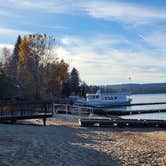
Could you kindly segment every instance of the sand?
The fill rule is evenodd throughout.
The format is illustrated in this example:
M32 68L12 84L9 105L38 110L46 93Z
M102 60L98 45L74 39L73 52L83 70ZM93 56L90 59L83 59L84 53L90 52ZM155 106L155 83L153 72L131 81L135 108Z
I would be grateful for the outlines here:
M73 166L97 166L136 165L166 165L166 131L158 129L145 129L116 128L100 128L96 127L90 128L84 128L78 127L77 117L66 115L58 115L47 121L47 126L42 126L42 120L34 120L22 121L15 125L5 124L0 124L0 166L43 166L52 166L56 165ZM21 124L21 123L25 123L29 125Z

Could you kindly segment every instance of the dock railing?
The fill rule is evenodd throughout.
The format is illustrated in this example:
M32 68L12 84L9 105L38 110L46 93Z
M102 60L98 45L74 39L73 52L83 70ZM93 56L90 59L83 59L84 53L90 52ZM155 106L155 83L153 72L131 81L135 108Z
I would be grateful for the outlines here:
M44 102L24 102L6 103L2 102L4 103L0 103L0 121L14 121L22 119L34 119L43 118L43 122L44 120L45 122L47 117L52 117L53 115L53 105L52 103Z
M92 107L79 106L66 104L54 104L54 114L60 113L64 114L77 115L80 117L86 116L87 117L93 117L94 115L94 108Z

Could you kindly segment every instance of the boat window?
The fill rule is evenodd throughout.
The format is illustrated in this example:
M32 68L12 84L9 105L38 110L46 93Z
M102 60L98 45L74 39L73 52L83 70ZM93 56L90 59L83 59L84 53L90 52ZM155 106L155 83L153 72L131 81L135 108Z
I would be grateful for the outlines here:
M106 95L105 100L110 100L110 98L111 97L107 96Z
M88 99L98 99L100 97L97 95L93 95L95 96L87 96Z
M112 101L114 99L112 95L111 98Z
M114 96L115 101L117 98L117 96Z

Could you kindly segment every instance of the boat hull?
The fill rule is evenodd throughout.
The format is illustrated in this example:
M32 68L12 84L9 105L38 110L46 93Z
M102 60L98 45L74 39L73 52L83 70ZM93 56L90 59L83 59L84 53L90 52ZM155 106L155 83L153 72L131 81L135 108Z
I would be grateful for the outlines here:
M76 102L75 105L84 106L94 107L101 108L105 107L109 108L114 107L125 106L129 106L131 102L131 101L116 102L115 103L111 102L113 103L103 103L105 102L101 103L103 102L97 103L99 102L93 102L95 103L90 102L82 101L84 102L78 101L80 102Z

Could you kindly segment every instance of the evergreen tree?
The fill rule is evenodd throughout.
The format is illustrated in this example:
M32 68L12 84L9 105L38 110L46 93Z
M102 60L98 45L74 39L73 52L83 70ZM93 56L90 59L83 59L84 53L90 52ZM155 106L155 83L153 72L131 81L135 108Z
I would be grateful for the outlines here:
M19 58L19 46L21 42L21 36L19 35L15 44L12 57L13 60L12 65L13 73L12 71L13 79L16 83L17 81L17 65Z
M17 64L19 60L19 46L21 42L21 36L19 35L15 44L12 55L11 54L9 58L5 58L6 62L5 67L6 68L5 72L10 79L16 83L18 81L17 78Z
M82 81L80 86L81 96L86 97L86 92L87 94L89 90L89 86L83 81L83 83Z
M12 96L16 95L17 91L17 89L15 85L13 83L5 74L1 67L0 68L0 98L12 97Z
M80 92L80 82L79 73L76 68L73 68L70 74L70 88L71 94L76 95Z
M13 52L13 58L14 56L17 60L19 57L19 46L21 42L21 36L19 35L15 44Z

